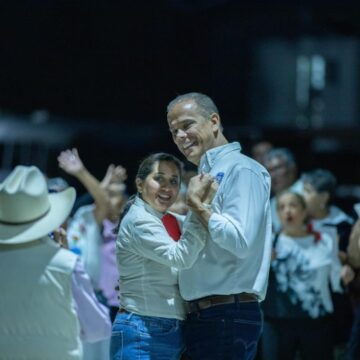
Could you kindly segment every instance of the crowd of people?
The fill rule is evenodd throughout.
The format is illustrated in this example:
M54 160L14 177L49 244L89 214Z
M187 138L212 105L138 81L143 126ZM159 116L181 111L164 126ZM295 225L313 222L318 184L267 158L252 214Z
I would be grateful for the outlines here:
M225 136L218 109L209 96L198 93L188 93L175 98L167 107L167 122L173 141L186 159L198 167L197 174L185 175L182 160L169 153L150 154L140 162L135 179L136 193L129 196L126 191L127 169L110 164L101 182L88 171L77 149L66 149L57 156L59 168L79 181L89 193L76 199L75 191L63 181L48 180L35 166L17 166L0 185L0 359L81 359L88 360L129 359L242 359L283 360L360 359L360 298L358 294L360 259L360 214L347 214L335 205L336 177L330 171L320 168L301 174L290 149L276 148L268 141L255 145L251 156L244 155L238 142L229 143Z

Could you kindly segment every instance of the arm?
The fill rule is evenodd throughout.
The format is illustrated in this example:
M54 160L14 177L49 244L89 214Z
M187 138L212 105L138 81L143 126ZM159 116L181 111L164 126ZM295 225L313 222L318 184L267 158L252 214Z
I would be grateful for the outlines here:
M77 260L72 276L72 292L77 309L77 313L81 329L81 333L80 336L83 341L90 342L95 342L104 339L109 338L111 334L111 323L108 310L105 306L99 303L94 293L89 277L85 272L79 260Z
M269 224L270 208L269 200L270 186L270 179L268 173L257 174L248 169L234 167L231 173L226 180L220 195L222 197L220 213L213 213L210 217L208 227L212 240L220 246L240 258L244 258L257 242L260 234L268 228Z
M125 222L120 229L120 246L130 250L136 254L152 260L161 264L171 267L173 266L182 269L191 267L195 261L199 253L204 248L206 236L206 229L192 216L188 216L188 220L183 228L183 232L179 241L175 242L168 234L165 228L159 219L155 218L150 218L149 216L135 219L132 218L128 219L124 218Z
M95 208L94 215L96 220L98 224L101 224L107 214L109 205L109 198L107 194L105 189L101 187L99 181L86 169L81 160L78 153L77 149L62 151L58 157L59 167L69 174L74 176L80 181L93 197L95 202Z
M350 265L356 268L360 267L360 219L358 219L352 229L347 250L348 257L348 261Z

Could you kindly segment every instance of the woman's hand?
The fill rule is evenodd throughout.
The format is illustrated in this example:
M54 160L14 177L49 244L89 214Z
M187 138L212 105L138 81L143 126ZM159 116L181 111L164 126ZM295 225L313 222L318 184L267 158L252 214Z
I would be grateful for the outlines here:
M203 203L210 204L215 194L217 189L217 185L215 179L211 175L207 174L200 174L191 178L189 182L187 194L186 199L187 204L191 207L198 206Z

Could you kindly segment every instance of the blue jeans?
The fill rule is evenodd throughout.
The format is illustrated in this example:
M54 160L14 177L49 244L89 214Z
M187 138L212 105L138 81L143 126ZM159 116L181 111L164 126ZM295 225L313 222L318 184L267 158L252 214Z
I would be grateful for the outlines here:
M179 320L156 317L142 316L131 313L118 313L113 324L110 351L110 358L113 360L135 360L139 359L144 360L149 359L166 360L179 359L184 348L182 329L182 321Z
M228 360L232 359L251 360L256 356L257 343L261 334L262 326L262 314L258 302L241 302L233 304L220 305L189 314L185 324L185 332L186 354L190 359L197 360L209 360L213 359L220 360Z

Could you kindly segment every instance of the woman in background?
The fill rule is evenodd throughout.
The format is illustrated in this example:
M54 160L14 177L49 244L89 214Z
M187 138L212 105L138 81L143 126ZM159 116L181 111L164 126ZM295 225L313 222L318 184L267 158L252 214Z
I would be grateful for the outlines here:
M302 196L296 193L285 191L278 196L278 205L277 209L282 229L274 238L274 247L268 291L266 299L263 304L265 319L262 346L263 344L263 360L272 360L295 359L296 354L299 350L302 360L329 360L333 358L333 345L331 339L330 314L334 311L330 293L330 279L333 290L340 291L340 267L334 243L328 234L308 231L306 205Z

